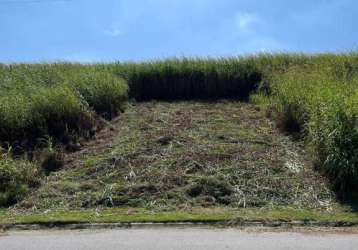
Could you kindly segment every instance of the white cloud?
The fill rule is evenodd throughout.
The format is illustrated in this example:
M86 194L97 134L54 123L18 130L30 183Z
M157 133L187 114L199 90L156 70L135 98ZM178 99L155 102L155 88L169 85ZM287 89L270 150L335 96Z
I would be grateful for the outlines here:
M241 31L248 32L252 31L252 28L253 30L255 24L259 24L260 23L260 19L256 14L248 13L237 13L235 19L237 28Z
M117 37L121 35L122 35L122 31L117 27L114 27L110 29L104 31L105 34L112 37Z

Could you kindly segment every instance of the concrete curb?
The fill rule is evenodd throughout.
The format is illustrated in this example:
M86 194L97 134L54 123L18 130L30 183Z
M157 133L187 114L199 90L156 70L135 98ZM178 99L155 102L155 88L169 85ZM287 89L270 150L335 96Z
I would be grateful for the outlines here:
M279 228L311 227L332 228L351 228L358 227L358 223L354 223L341 221L335 222L305 221L289 221L291 222L283 221L242 221L229 221L207 222L147 222L143 223L139 222L109 223L78 223L72 222L68 223L64 222L59 222L27 224L14 224L0 225L0 231L15 231L38 230L47 230L51 229L56 230L84 230L89 229L89 230L112 229L128 229L163 228L188 228L186 227L195 228L219 228L242 227L256 227Z

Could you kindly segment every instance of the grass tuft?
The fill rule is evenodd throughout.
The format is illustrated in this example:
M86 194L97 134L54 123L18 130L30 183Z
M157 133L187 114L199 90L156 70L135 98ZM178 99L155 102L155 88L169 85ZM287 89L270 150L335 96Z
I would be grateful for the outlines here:
M8 153L0 154L0 207L6 207L14 204L18 202L23 199L26 194L33 188L39 185L39 180L40 172L34 164L27 161L16 161L12 159Z

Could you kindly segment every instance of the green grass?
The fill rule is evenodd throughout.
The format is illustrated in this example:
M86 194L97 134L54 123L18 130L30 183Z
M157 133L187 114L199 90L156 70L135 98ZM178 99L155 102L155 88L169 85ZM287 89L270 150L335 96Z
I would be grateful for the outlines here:
M110 119L116 116L120 111L124 111L127 98L128 87L126 81L119 77L115 77L111 74L105 71L97 71L92 69L90 70L81 70L84 72L77 72L69 76L67 80L82 96L87 103L91 107L99 114L105 117Z
M82 137L89 139L101 126L99 116L112 119L125 109L127 99L146 100L203 100L207 104L222 98L241 100L252 100L265 108L280 128L297 136L305 143L308 155L314 158L316 167L329 177L335 191L343 198L356 197L358 182L358 105L358 54L353 52L345 54L319 54L315 55L295 54L262 54L254 56L226 58L183 58L134 63L90 64L86 65L66 63L0 65L0 145L31 160L32 151L38 148L44 140L53 140L55 145L75 143ZM141 116L134 115L119 126L125 130L111 154L118 158L125 157L139 171L145 173L140 181L132 187L122 179L134 170L127 166L122 172L111 169L113 157L105 152L87 158L89 176L94 171L99 172L100 186L87 179L85 183L76 183L73 179L87 176L77 168L60 175L61 180L39 188L45 198L44 207L59 204L71 206L118 206L125 205L153 207L153 203L169 207L181 204L199 204L206 206L211 203L262 206L272 203L276 205L289 205L294 202L315 204L303 200L307 175L285 181L285 171L280 167L287 148L291 149L278 134L272 134L273 127L256 125L255 120L242 114L249 111L229 106L223 108L227 115L217 110L215 115L205 105L191 106L197 114L194 128L190 127L190 119L184 106L179 111L174 108L167 114L149 107L140 112ZM331 197L325 182L316 182L311 180L314 184L308 200L317 192L325 197ZM179 182L162 196L155 196L156 185L166 185L165 181ZM189 181L186 177L177 178L180 164L188 164L188 171L194 171ZM255 169L268 171L267 175L258 180L257 173L252 171L248 162L253 164ZM53 200L47 198L54 189L65 195ZM234 167L233 152L242 160L242 165ZM148 191L152 195L133 198L142 190ZM207 174L213 176L214 180L205 175L197 174L208 166ZM256 192L251 192L258 184L267 185ZM69 193L74 190L78 191L79 196L74 199ZM162 173L167 173L160 182L154 178ZM238 182L242 193L233 195ZM242 145L240 156L236 150L235 143ZM89 197L83 192L87 188L93 189ZM210 173L210 168L220 166L219 171ZM294 198L293 184L297 185L298 192ZM191 150L197 151L198 159L190 154ZM314 178L320 175L311 169ZM189 157L189 162L182 158L183 154ZM275 153L269 150L277 148L281 150ZM193 131L186 135L184 129ZM240 118L230 117L232 113ZM1 169L0 175L7 172ZM65 176L71 174L78 177Z
M229 225L231 224L254 221L265 223L279 221L291 222L298 221L325 223L339 223L358 224L358 214L353 212L341 210L335 210L330 212L326 211L303 209L284 207L277 207L275 208L266 208L260 209L254 208L246 209L218 208L214 209L196 208L189 210L166 212L143 209L123 208L116 208L100 210L69 210L71 211L64 210L50 211L46 213L16 213L9 211L0 211L0 225L19 224L42 224L44 225L53 223L62 224L95 223L144 223L193 222L202 222L206 223L217 222L225 223Z
M151 61L140 63L119 63L112 65L107 65L115 74L119 75L127 80L130 86L130 96L138 100L149 100L156 99L173 100L212 99L229 98L247 100L251 92L257 88L258 84L267 72L272 72L273 70L284 69L292 65L300 65L308 61L313 60L311 56L300 54L262 54L254 56L223 58L176 58L164 60Z
M0 207L12 205L23 199L24 196L33 188L37 187L39 184L39 179L40 175L39 170L33 163L26 161L14 161L9 155L0 153Z
M182 102L155 102L137 103L130 106L113 125L119 130L112 135L105 131L97 136L103 139L105 135L108 141L87 146L85 151L71 156L74 161L63 170L56 173L37 190L17 205L18 209L35 207L40 210L57 209L73 209L103 207L119 207L126 206L151 209L160 209L169 211L194 207L203 207L214 208L219 206L252 208L270 206L288 206L319 209L335 206L335 200L326 180L313 170L312 165L303 150L277 131L272 123L254 105L232 101L218 101L213 103L180 101Z
M98 115L111 119L124 109L127 99L128 87L126 81L112 74L106 70L96 71L90 67L67 64L44 64L30 65L21 64L17 65L0 65L0 155L3 149L17 157L21 155L25 160L13 160L8 158L0 157L0 178L2 182L0 186L0 206L11 205L22 199L32 186L27 183L28 178L36 179L39 183L40 175L27 176L26 166L30 172L34 165L44 165L45 160L53 164L42 156L34 157L41 152L40 148L48 145L49 140L57 151L56 144L75 144L81 138L89 139L102 123ZM53 168L53 166L45 166L45 168Z
M305 55L301 54L262 54L254 56L213 59L213 58L193 58L172 59L138 63L91 64L87 65L65 63L43 64L28 64L0 65L0 127L0 140L11 143L27 139L30 134L39 137L48 134L54 137L52 125L48 122L55 116L55 120L62 120L61 128L54 129L63 131L65 127L76 132L94 126L89 118L74 120L73 113L77 113L79 117L90 117L89 107L107 118L112 118L125 108L125 102L129 90L129 97L139 100L162 99L170 100L187 99L208 99L231 98L243 100L247 100L252 92L256 90L260 83L265 87L271 83L273 78L294 67L303 68L315 67L324 72L328 71L340 77L347 77L356 70L357 53L337 55L333 54ZM68 99L56 104L61 92L68 94ZM49 100L41 104L41 96ZM41 114L42 109L47 109L45 117Z
M358 101L358 59L348 57L346 58L337 58L329 63L314 64L303 67L291 67L285 73L274 75L268 87L270 91L269 96L263 92L253 97L254 101L263 105L270 111L280 127L285 131L299 133L307 140L312 155L316 160L317 167L330 178L334 188L341 197L345 199L357 197L358 171L358 123L357 119L358 111L357 107Z
M124 110L128 89L127 83L122 79L112 74L106 70L96 71L91 67L67 64L51 64L20 65L0 65L0 142L4 145L8 144L18 146L24 144L31 144L25 146L33 146L37 139L49 136L66 141L71 136L82 135L95 126L95 116L92 110L107 118L111 118Z

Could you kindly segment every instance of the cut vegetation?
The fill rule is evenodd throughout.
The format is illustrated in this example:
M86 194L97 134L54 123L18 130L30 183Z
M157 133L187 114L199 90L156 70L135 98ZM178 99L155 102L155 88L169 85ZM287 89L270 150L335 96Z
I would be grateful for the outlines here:
M333 197L324 178L314 171L308 160L298 155L306 155L288 139L275 130L273 125L263 114L250 104L234 102L201 103L193 102L179 102L171 103L159 102L139 103L129 108L114 125L120 129L114 138L106 138L112 141L110 146L104 150L95 150L100 144L95 144L70 156L76 159L61 171L49 177L39 189L18 205L18 207L44 209L68 209L127 206L168 210L192 208L196 206L211 207L215 206L248 207L279 206L286 205L309 208L332 206Z
M358 140L357 105L358 55L353 53L338 55L326 54L309 56L283 54L224 59L180 59L135 64L127 63L83 65L64 63L56 64L0 65L0 206L9 208L0 215L2 222L9 223L8 216L15 222L24 221L19 214L30 214L29 221L37 222L31 215L46 211L50 214L60 212L63 217L84 209L84 214L103 211L136 211L134 217L142 218L139 213L170 214L170 218L180 217L182 221L201 210L210 214L205 221L223 214L230 220L251 211L257 218L260 210L267 214L277 211L275 219L287 219L281 211L291 210L301 219L318 220L331 216L334 221L344 218L356 218L354 211L358 182ZM349 202L350 206L342 205L342 201ZM308 218L301 218L304 213Z

